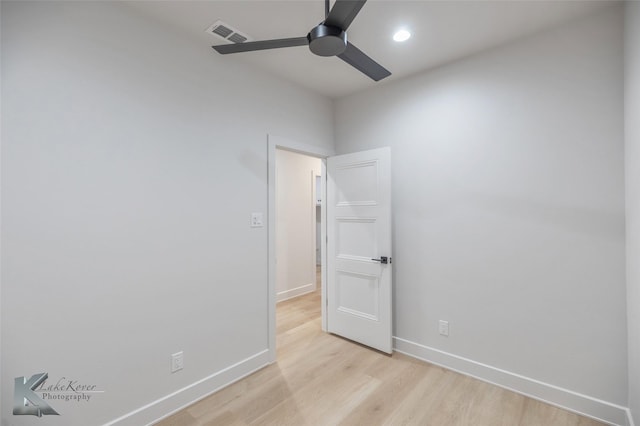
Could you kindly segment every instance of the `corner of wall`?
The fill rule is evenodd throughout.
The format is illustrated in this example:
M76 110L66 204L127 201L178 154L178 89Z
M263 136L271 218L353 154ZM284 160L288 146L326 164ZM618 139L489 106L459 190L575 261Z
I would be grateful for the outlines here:
M628 407L626 410L626 417L627 423L626 421L626 426L635 426L635 424L631 410Z
M635 418L636 422L640 422L640 263L637 258L640 253L640 186L639 182L640 174L640 126L637 120L640 108L640 3L628 0L625 4L624 17L624 63L625 153L626 241L627 303L628 353L628 391L629 421L632 426Z

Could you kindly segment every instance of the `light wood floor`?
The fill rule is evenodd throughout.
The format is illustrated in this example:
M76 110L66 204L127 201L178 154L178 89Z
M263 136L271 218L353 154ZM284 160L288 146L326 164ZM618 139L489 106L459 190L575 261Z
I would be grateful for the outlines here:
M539 426L602 425L598 422L568 412L483 382L395 353L390 357L321 331L320 312L320 291L277 304L277 362L181 411L157 424L162 426L267 425L317 426L326 425L413 425L446 426L454 425L485 426L511 426L522 425Z

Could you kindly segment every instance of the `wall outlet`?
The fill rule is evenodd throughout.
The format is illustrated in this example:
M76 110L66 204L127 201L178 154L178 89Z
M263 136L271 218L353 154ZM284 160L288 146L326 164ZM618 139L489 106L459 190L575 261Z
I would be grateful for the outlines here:
M440 320L439 323L439 334L445 336L449 336L449 323L448 321Z
M181 351L171 355L171 372L174 373L184 368L184 362L183 351Z

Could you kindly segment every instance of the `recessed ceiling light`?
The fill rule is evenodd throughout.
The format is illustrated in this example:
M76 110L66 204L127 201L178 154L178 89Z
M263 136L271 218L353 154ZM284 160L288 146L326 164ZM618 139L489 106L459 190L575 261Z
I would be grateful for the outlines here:
M393 40L397 42L403 42L407 40L411 37L411 33L408 31L403 29L398 31L393 35Z

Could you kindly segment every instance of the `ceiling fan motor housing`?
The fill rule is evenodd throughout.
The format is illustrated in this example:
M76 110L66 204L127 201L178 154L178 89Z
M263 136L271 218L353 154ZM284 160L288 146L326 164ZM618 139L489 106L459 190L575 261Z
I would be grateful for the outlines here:
M326 57L331 56L336 56L344 52L347 46L347 37L346 32L339 28L320 24L311 30L307 36L309 43L309 47L312 52L317 55Z

